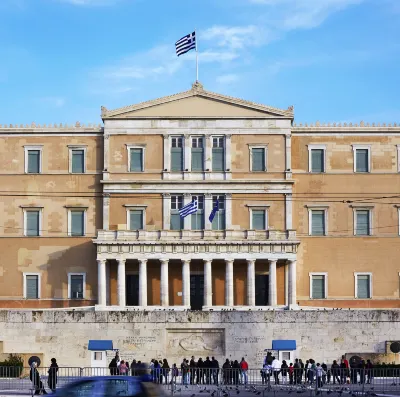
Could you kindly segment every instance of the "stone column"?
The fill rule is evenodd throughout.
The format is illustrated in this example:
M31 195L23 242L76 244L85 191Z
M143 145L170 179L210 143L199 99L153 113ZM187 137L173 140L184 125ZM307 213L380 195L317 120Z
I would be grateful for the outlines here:
M277 288L276 269L276 265L277 261L275 260L270 260L269 263L269 306L276 306L277 304Z
M205 219L205 228L206 230L210 230L212 229L212 225L208 218L212 211L213 207L212 194L206 193L205 196L205 208L204 206L205 215L204 213Z
M109 194L105 194L103 197L103 230L109 230L109 221L110 203L110 196Z
M170 141L170 137L168 134L164 134L166 135L163 135L163 139L164 145L163 144L164 152L163 156L164 160L164 166L163 170L171 171L170 170L171 166L170 161L170 146L171 148Z
M225 305L228 306L233 306L234 304L234 294L233 273L233 260L227 259L229 260L225 260L226 264L226 268L225 289Z
M225 226L226 230L231 230L232 228L232 194L226 194L225 197Z
M139 260L139 306L147 307L147 260L145 259L141 259L143 260Z
M290 260L289 263L289 307L292 306L297 306L297 302L296 298L297 292L297 279L296 264L296 260Z
M161 286L160 290L161 294L160 298L161 302L161 306L169 306L169 295L168 274L168 264L169 260L162 259L160 260L161 266Z
M255 306L255 260L249 259L251 260L247 260L247 302L248 306Z
M123 307L127 306L126 305L126 283L125 281L126 277L125 266L126 260L124 259L119 259L117 260L118 264L117 284L118 300L118 306Z
M163 230L170 230L170 222L171 204L171 195L168 193L163 193Z
M204 263L204 306L207 307L211 307L212 305L212 261L210 260L205 260Z
M184 171L191 171L191 137L189 134L185 134L184 137Z
M212 170L212 136L208 135L206 136L205 137L205 171L211 172ZM206 172L206 175L205 173L206 178L210 178L210 174Z
M97 260L98 266L98 305L102 306L106 306L106 260Z
M190 260L182 260L182 302L183 306L190 306Z

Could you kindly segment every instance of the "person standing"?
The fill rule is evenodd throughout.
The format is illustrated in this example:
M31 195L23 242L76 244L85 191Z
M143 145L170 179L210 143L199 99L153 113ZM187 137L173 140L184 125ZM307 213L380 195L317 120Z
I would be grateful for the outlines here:
M338 376L340 372L340 368L336 360L334 360L331 366L331 372L333 379L333 384L336 384L336 380L340 385L341 381L341 380L339 376Z
M128 369L126 365L124 360L123 359L120 363L119 368L119 374L122 375L127 375L128 371Z
M190 370L190 383L191 385L195 384L195 377L197 364L194 356L192 356L189 364Z
M321 388L323 385L323 377L325 372L320 364L321 363L317 363L315 368L316 380L317 384L317 388Z
M51 360L51 364L48 371L48 385L51 390L54 393L56 391L57 377L58 370L59 368L55 358L52 358Z
M366 367L367 383L367 384L371 384L373 379L373 365L370 359L367 359Z
M248 364L243 356L242 359L240 363L241 377L241 382L242 384L247 385L248 383Z
M213 382L216 386L217 385L219 384L218 380L219 374L219 362L214 358L216 357L212 357L211 364L212 362L213 374Z
M279 375L281 368L281 363L274 355L272 358L273 360L271 366L272 366L272 370L275 382L275 384L279 384Z
M48 394L45 389L40 377L39 373L37 369L37 363L33 362L31 366L30 373L30 379L32 382L33 386L35 390L35 395L39 395L40 393L44 394Z
M223 381L225 385L230 384L231 374L231 365L229 360L228 357L222 367L223 375Z
M168 384L169 379L169 375L170 369L169 364L167 360L168 359L163 359L162 369L162 373L164 377L165 384Z

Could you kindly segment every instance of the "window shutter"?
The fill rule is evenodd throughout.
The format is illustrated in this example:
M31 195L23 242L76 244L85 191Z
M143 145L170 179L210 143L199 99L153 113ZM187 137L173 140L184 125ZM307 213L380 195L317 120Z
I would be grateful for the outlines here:
M367 210L358 210L356 213L356 235L369 235L369 229L370 228L369 221L369 211Z
M29 150L28 153L28 173L39 173L40 171L40 150Z
M199 211L196 213L191 215L191 229L194 230L203 230L204 228L204 216L203 211Z
M29 236L39 236L39 217L40 215L39 211L27 211L26 214L26 235Z
M324 172L324 150L322 149L312 149L311 152L311 172Z
M311 223L312 221L311 230L311 235L319 235L321 236L325 234L325 214L323 210L313 210L311 215Z
M84 211L71 211L71 235L74 236L83 236L84 234Z
M182 219L179 214L179 213L175 214L171 214L171 230L181 230L183 225Z
M312 298L315 299L324 299L325 297L325 276L321 275L314 275L316 276L312 276Z
M266 229L265 220L265 211L263 210L252 210L252 229L259 230L264 230Z
M84 173L84 150L72 150L72 173Z
M212 229L215 230L225 230L225 211L223 210L219 210L216 214L213 220L212 225Z
M215 171L224 171L224 148L213 148L212 151L212 170Z
M368 172L368 149L356 149L356 171L359 172Z
M71 298L74 299L82 299L83 297L83 276L81 275L72 275L70 280L71 282L71 287L70 285L71 291Z
M357 298L366 299L370 298L370 280L369 275L358 275L357 278Z
M141 210L131 210L130 213L130 230L141 230L144 228L143 225L143 211Z
M39 298L38 291L38 276L34 275L27 275L26 278L26 298L29 299L37 299Z
M252 149L252 171L265 171L265 149L261 148L256 148Z
M172 148L171 151L171 171L183 171L183 149L181 148Z
M204 169L203 150L202 148L192 148L192 171L203 171Z
M130 171L135 171L142 172L143 170L143 150L139 148L134 148L130 149Z

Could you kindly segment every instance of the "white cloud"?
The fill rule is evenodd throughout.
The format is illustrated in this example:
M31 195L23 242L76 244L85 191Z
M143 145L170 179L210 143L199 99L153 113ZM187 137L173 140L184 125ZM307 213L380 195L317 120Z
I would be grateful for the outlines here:
M239 80L239 76L236 74L227 74L218 76L217 75L216 82L222 84L227 84L235 82Z

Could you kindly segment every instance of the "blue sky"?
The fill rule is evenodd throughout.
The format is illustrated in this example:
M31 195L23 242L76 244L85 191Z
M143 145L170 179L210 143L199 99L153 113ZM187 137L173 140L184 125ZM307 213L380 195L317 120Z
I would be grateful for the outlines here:
M100 122L100 105L111 109L187 90L195 79L195 55L193 51L177 59L173 43L197 27L199 50L199 78L205 89L285 109L294 104L296 122L360 122L400 122L400 0L0 0L0 124L21 123Z

